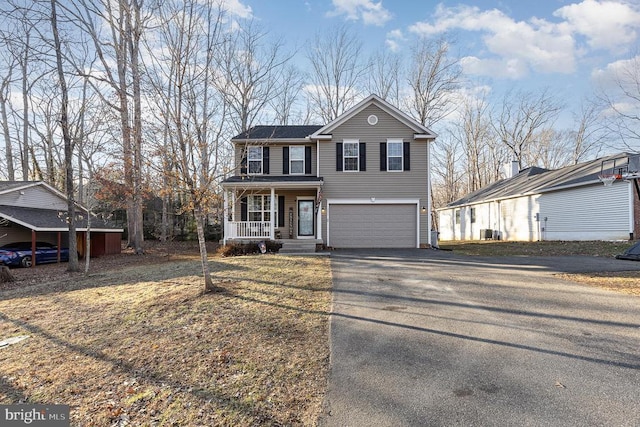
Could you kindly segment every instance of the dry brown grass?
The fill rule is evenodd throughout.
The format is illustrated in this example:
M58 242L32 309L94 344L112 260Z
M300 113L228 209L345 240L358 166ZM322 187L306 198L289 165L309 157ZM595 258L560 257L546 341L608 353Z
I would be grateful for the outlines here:
M559 276L565 279L604 289L620 292L632 295L640 296L640 271L625 271L621 272L610 272L600 273L578 274L563 274Z
M612 257L623 252L635 242L621 241L550 241L528 242L511 242L486 240L487 241L440 241L440 248L468 255L481 256L545 256L578 255Z
M443 249L474 256L554 256L577 255L611 257L622 253L636 242L624 241L559 241L525 242L481 241L444 241L439 245ZM624 271L581 274L562 274L557 276L565 279L609 290L640 296L640 271Z
M72 426L148 425L202 426L221 425L314 425L320 412L328 366L328 321L331 281L328 258L264 255L226 259L211 258L212 276L226 291L216 294L203 294L198 262L184 255L180 261L141 263L109 271L100 271L89 276L64 274L58 279L0 292L0 339L29 334L29 339L0 350L0 403L58 403L71 405Z

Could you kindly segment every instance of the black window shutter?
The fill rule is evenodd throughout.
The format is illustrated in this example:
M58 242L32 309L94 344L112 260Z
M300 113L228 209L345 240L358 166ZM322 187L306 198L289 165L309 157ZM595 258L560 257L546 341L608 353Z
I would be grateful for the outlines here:
M247 157L246 152L245 152L241 160L240 167L240 172L242 175L246 175L247 173Z
M270 164L269 147L263 147L263 174L269 174L270 172L269 166Z
M241 210L241 221L247 221L248 213L247 197L242 197L241 200L240 204Z
M313 173L311 171L311 147L309 146L305 146L305 174L309 175L309 174Z
M336 171L343 171L343 144L341 143L336 143Z
M366 143L361 142L360 144L359 142L359 170L362 171L366 171Z
M403 145L403 156L404 160L403 169L405 171L409 171L410 169L410 143L408 142L404 142Z
M380 145L380 171L386 171L387 169L387 155L386 151L387 146L386 142L381 142Z
M283 227L285 223L285 196L278 196L278 225L279 227Z
M289 147L284 145L283 150L283 174L288 176L289 172Z

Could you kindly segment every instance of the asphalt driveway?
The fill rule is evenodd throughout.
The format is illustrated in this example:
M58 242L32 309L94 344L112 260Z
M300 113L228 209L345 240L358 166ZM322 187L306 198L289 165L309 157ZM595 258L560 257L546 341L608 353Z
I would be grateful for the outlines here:
M331 324L331 368L324 415L319 422L325 426L364 426L511 425L526 426L549 425L576 426L595 425L640 426L640 298L602 290L561 280L553 275L557 272L630 270L640 268L640 263L593 257L528 257L496 258L459 256L454 253L428 250L381 251L335 251L331 257L334 285L334 297Z

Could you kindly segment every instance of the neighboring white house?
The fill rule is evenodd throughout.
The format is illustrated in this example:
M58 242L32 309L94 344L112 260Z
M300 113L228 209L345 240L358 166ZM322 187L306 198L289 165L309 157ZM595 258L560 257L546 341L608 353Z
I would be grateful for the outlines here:
M625 240L640 237L640 189L637 182L640 165L640 154L623 153L555 170L549 170L536 167L527 168L514 175L471 193L443 208L437 209L440 240L477 240L490 238L512 241L564 240ZM600 176L611 176L612 184L604 186Z

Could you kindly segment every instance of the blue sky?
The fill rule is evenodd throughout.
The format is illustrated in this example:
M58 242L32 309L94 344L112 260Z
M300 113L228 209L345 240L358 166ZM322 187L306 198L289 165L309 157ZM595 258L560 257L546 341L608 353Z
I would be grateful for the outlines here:
M635 56L640 50L640 2L636 0L609 0L465 1L351 0L225 0L228 8L239 16L252 17L273 30L273 35L281 35L293 46L300 48L296 63L304 63L305 44L319 31L345 21L361 35L367 53L382 48L404 53L416 38L446 36L456 40L455 50L459 52L465 73L470 80L490 86L494 95L508 89L534 90L549 87L571 105L577 105L582 97L593 93L594 76L604 76L618 64Z

